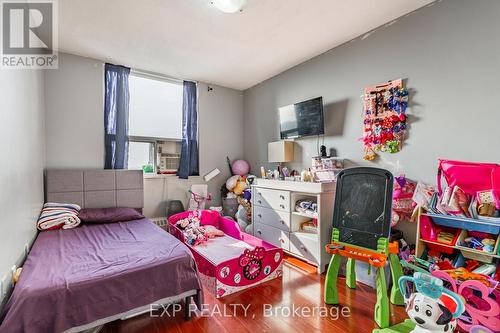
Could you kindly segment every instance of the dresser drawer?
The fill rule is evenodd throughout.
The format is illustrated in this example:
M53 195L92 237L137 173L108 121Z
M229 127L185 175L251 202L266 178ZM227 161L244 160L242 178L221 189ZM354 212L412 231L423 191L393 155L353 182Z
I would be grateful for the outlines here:
M253 221L258 223L267 225L289 232L290 230L290 213L288 212L276 210L269 208L257 206L254 206L253 217Z
M272 227L267 225L256 222L254 225L254 236L255 236L269 243L288 251L289 249L289 233L277 228Z
M266 207L278 210L290 212L290 192L286 191L269 189L261 188L254 188L253 193L253 204L257 206Z
M289 241L290 243L290 247L289 251L293 254L300 256L313 263L320 263L319 243L318 245L319 239L318 235L314 234L300 233L290 233L290 237Z

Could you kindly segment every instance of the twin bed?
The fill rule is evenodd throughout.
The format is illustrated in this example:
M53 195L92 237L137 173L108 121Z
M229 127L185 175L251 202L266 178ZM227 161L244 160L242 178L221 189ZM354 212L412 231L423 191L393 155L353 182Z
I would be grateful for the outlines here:
M83 224L74 229L44 231L39 234L24 264L22 274L0 317L0 332L41 332L80 332L119 319L150 311L150 304L166 304L184 300L189 303L194 300L198 307L202 304L202 286L192 254L181 242L145 218L132 221L101 224ZM129 207L139 209L143 208L143 186L142 171L124 171L104 170L76 171L48 171L46 177L46 195L49 202L75 203L85 208Z

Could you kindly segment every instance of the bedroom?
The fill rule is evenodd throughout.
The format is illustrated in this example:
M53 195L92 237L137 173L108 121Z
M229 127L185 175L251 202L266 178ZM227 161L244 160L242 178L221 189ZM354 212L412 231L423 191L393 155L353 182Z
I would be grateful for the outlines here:
M57 332L93 329L103 332L239 331L370 331L399 324L416 317L403 306L397 278L400 264L409 278L424 269L437 284L439 271L457 277L463 270L488 286L490 314L471 314L471 303L464 304L466 311L450 319L459 332L473 331L471 322L485 332L500 330L500 310L494 306L498 289L499 233L496 164L500 161L495 102L500 46L497 39L499 2L494 0L426 0L288 1L236 0L94 1L2 1L2 59L0 71L0 126L2 153L0 197L0 332ZM368 201L351 200L348 212L360 207L366 219L378 221L371 210L385 211L379 239L403 237L395 260L389 243L379 248L373 239L360 241L348 219L340 221L343 193L370 185L368 176L354 175L361 183L347 186L349 171L370 172L387 170L384 191L361 191ZM62 295L77 308L87 309L99 293L117 301L108 312L70 311L60 307L63 299L47 304L47 314L37 320L28 308L52 298L63 284L79 286L98 281L95 295L82 288L83 296ZM40 214L46 202L78 205L76 228L44 230ZM166 288L159 277L171 274L167 244L179 244L194 284ZM183 223L203 223L200 244L180 221L190 214L167 218L190 208L214 209ZM297 119L297 132L288 131L285 113L289 110L308 110L307 121ZM245 249L250 251L242 267L220 265L239 257ZM29 288L45 289L46 300L30 299ZM138 289L151 292L141 300L131 297ZM377 299L377 289L384 284L387 298ZM87 238L87 243L80 243L84 255L70 244ZM438 192L438 169L446 181ZM204 239L222 230L224 236ZM53 245L52 238L61 240L60 247ZM379 116L379 108L392 109ZM332 242L332 229L340 232ZM391 113L386 122L377 119ZM131 241L128 251L121 243Z

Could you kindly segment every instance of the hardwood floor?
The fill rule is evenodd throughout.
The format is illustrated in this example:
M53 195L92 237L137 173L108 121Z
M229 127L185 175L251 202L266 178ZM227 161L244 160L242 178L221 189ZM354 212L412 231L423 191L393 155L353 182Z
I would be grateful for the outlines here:
M100 332L105 333L124 333L205 332L209 333L278 332L288 333L293 332L370 332L376 325L373 320L373 312L375 301L375 292L372 288L359 284L355 291L346 287L344 279L340 279L338 284L340 305L336 306L328 306L323 303L324 274L316 275L315 268L296 260L289 258L285 261L283 277L218 300L205 291L205 310L203 316L196 315L189 321L184 320L183 311L177 312L175 316L151 317L149 313L124 321L117 321L106 325ZM391 324L403 321L406 317L404 307L391 306ZM293 306L302 307L293 316ZM316 316L308 315L307 311L316 311ZM344 308L344 315L349 308L348 316L342 317L342 308Z

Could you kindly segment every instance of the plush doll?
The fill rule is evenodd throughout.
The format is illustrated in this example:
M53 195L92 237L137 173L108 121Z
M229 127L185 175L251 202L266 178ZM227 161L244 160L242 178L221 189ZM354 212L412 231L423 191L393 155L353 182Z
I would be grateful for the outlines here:
M236 213L235 217L238 224L241 230L245 230L249 223L249 221L247 217L247 211L244 206L240 204L238 207L237 213Z
M232 190L235 194L239 196L243 194L243 193L247 188L246 177L240 177L236 183L235 187Z
M393 227L397 225L402 219L406 220L410 220L414 209L414 204L412 198L415 191L416 186L415 182L410 181L403 175L395 178L394 184L393 199L393 204L391 226Z
M234 188L235 188L240 177L239 175L234 175L227 179L226 184L225 184L228 191L232 192Z
M205 231L205 232L208 238L212 238L224 236L224 232L218 229L214 226L210 225L206 225L205 227L204 225Z
M199 214L195 211L186 218L181 220L177 221L176 226L183 231L184 238L186 243L192 246L194 246L204 242L208 239L205 228L201 225L200 218Z

